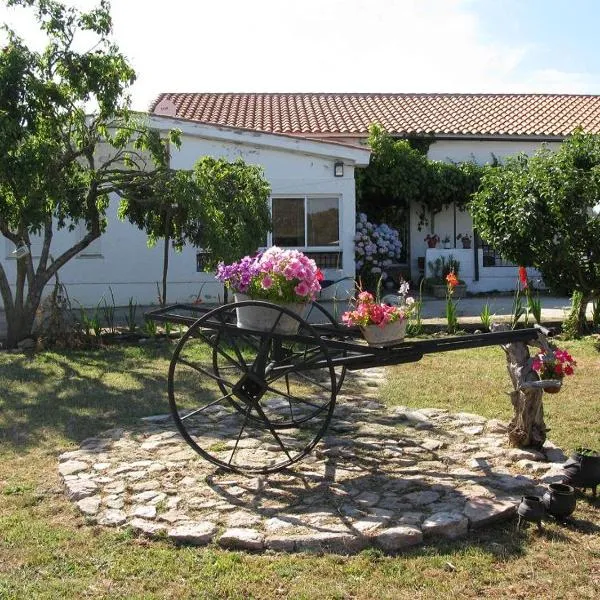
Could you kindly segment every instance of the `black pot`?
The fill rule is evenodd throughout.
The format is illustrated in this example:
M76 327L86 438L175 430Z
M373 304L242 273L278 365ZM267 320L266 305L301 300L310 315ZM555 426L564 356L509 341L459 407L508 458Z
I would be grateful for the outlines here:
M523 520L537 523L539 528L541 525L541 521L545 512L545 508L540 497L534 496L523 496L521 501L517 509L518 519L518 528Z
M600 455L597 453L590 455L587 450L586 453L576 452L572 455L563 466L563 470L565 475L564 483L572 486L576 488L592 488L594 495L596 495L596 488L600 483Z
M542 497L542 501L547 512L559 519L565 518L569 516L574 512L576 504L575 493L574 488L569 485L557 483L548 485L548 489Z

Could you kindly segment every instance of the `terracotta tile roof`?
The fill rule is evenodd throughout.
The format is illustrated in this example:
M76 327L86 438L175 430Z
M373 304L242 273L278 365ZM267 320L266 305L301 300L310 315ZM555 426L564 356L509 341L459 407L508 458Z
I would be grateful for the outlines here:
M251 93L162 93L151 105L150 112L154 112L161 101L172 101L178 117L202 122L269 132L309 136L332 135L365 136L370 124L377 122L390 132L398 135L471 136L507 136L562 137L569 134L579 125L589 132L600 133L600 96L547 94L403 94Z

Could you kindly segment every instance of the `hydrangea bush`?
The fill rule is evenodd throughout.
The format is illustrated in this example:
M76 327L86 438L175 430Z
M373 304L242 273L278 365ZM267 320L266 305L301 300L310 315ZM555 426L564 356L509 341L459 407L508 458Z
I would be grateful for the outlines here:
M217 269L216 278L223 283L234 292L246 294L254 299L283 303L296 302L306 302L314 299L321 288L320 282L324 277L313 260L305 256L302 252L295 250L286 250L273 246L253 257L246 256L239 261L228 265L220 263Z
M360 212L357 217L356 232L354 239L356 274L367 286L380 279L384 281L389 277L386 268L400 259L402 247L402 243L399 238L399 232L386 224L375 225L368 220L366 214Z

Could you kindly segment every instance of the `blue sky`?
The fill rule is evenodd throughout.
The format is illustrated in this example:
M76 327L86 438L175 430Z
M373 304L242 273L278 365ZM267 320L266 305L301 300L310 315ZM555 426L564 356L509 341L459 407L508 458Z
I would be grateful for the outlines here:
M116 41L138 72L138 80L132 90L134 107L144 109L160 91L377 92L497 92L600 93L600 46L596 29L600 21L600 0L188 0L112 0ZM31 19L19 19L18 29L33 39ZM0 20L15 19L4 7L0 5ZM90 8L92 0L72 0L68 3Z

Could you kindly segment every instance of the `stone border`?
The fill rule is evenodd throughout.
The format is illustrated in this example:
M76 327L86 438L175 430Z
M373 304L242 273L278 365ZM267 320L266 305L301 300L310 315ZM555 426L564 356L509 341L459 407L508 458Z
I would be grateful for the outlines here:
M82 442L79 449L61 454L59 468L68 496L91 523L114 527L129 527L146 536L165 536L174 542L202 546L213 542L224 548L251 551L356 553L369 546L393 553L438 538L453 539L467 535L470 530L513 517L522 494L543 494L545 484L561 480L564 454L549 442L541 453L507 448L505 424L466 413L452 414L440 409L410 410L404 407L387 408L375 400L378 385L384 376L382 368L360 371L364 389L358 398L341 394L329 432L305 460L295 465L293 471L266 476L247 477L219 471L201 459L183 442L167 414L146 418L132 430L114 429ZM257 440L248 440L248 451L253 452Z

